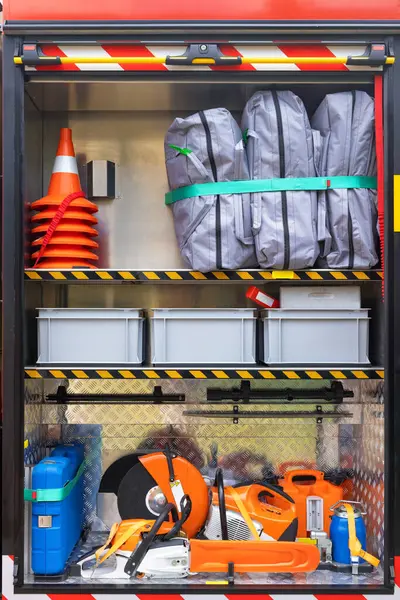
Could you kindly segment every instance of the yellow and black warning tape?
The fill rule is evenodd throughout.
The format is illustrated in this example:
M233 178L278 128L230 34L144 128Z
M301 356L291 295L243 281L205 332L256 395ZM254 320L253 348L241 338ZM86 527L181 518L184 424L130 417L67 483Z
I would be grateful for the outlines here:
M358 369L352 370L348 369L336 370L325 369L311 370L291 370L250 368L246 369L162 369L155 368L125 369L62 369L40 368L25 368L25 378L30 379L143 379L147 380L170 379L202 380L211 379L241 379L272 380L276 379L293 380L312 380L349 379L354 380L377 379L384 379L384 369Z
M25 280L30 281L86 282L95 281L99 282L116 281L141 282L186 281L260 281L279 280L308 281L382 281L382 272L377 270L359 271L348 270L340 271L319 270L299 271L270 271L260 270L218 271L207 273L187 270L165 271L100 270L44 270L26 269L25 274Z

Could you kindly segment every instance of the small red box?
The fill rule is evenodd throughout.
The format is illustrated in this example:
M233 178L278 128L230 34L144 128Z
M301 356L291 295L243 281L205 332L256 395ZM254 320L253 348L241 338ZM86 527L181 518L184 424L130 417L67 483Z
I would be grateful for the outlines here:
M266 309L279 308L280 304L278 300L262 291L255 286L250 286L246 292L246 297L250 299L259 305Z

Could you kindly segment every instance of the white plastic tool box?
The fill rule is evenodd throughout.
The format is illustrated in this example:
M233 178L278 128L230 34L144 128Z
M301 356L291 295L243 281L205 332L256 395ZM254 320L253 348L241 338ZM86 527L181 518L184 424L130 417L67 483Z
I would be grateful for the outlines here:
M262 359L266 364L317 365L335 365L356 364L364 365L369 364L368 351L369 329L368 309L319 308L287 308L262 311L263 353Z
M144 320L142 310L135 309L114 308L110 309L78 308L40 308L38 319L38 363L45 365L110 365L115 364L138 365L143 362L144 342L143 338L144 326Z
M254 364L256 360L256 311L251 309L187 309L154 309L151 321L152 353L152 361L154 365L168 364L189 365L233 365Z

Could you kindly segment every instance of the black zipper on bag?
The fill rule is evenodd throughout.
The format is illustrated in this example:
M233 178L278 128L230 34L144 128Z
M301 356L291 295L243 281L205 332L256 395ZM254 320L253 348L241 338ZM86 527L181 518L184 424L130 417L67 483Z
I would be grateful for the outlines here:
M350 205L348 205L348 228L349 250L349 264L348 268L353 270L354 264L354 249L353 230L353 226L351 214L350 209ZM352 91L352 108L351 127L351 131L353 127L355 106L356 96L355 91ZM350 160L349 165L348 175L350 175ZM349 189L348 194L351 193Z
M216 183L218 180L215 159L213 151L211 133L204 111L200 111L199 114L201 121L205 131L206 139L207 151L210 164L214 180ZM220 201L220 197L218 194L216 197L216 266L218 270L222 269L222 259L221 236L221 224Z
M272 95L276 114L277 121L280 167L280 178L285 178L285 151L283 133L283 127L282 116L278 98L276 91L272 91ZM281 192L282 212L283 229L284 237L284 262L283 269L285 270L289 268L290 260L290 240L288 219L287 196L286 190Z

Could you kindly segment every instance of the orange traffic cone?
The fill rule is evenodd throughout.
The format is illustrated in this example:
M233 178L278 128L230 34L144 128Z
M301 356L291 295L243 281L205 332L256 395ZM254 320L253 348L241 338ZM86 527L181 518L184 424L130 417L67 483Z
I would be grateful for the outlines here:
M98 236L97 231L90 225L97 224L97 219L92 215L98 210L96 205L85 198L81 188L73 145L71 128L62 128L60 132L60 138L48 191L48 195L34 202L30 207L37 212L31 219L33 225L32 232L34 238L31 244L34 251L32 257L35 261L35 268L69 269L76 268L94 268L99 257L87 248L97 249L99 244L91 238Z

